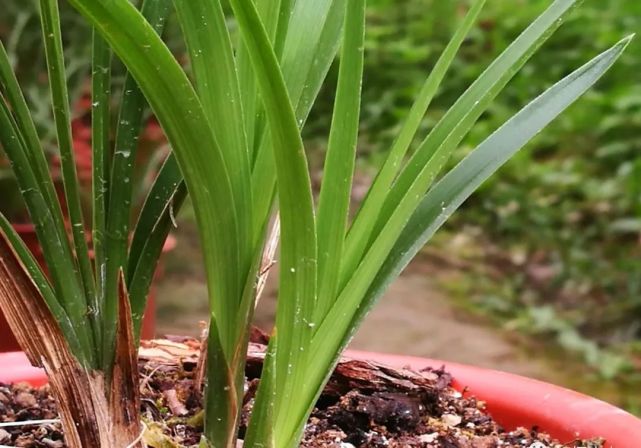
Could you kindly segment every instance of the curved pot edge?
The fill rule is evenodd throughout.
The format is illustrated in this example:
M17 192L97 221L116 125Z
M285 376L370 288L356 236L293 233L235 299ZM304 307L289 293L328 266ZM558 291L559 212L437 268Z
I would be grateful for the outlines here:
M7 383L12 383L25 382L30 384L35 387L43 385L47 383L47 379L43 370L32 366L24 352L5 352L0 354L0 382Z
M455 385L460 391L468 387L469 392L488 404L488 408L497 419L508 428L537 425L557 438L569 441L575 438L605 437L607 441L606 448L638 448L641 442L641 420L622 410L602 401L564 388L532 379L498 371L425 358L349 350L344 357L366 361L372 361L398 368L408 367L418 370L428 367L438 368L443 367L455 377ZM0 353L0 382L27 382L35 386L46 384L46 378L43 371L31 366L25 354L21 352Z
M489 410L496 419L509 430L520 426L538 426L563 441L571 441L577 438L587 438L602 437L607 440L606 448L639 448L641 444L641 420L634 416L610 404L586 395L548 383L508 373L445 361L416 357L357 351L347 351L346 356L361 360L371 360L397 368L407 367L418 370L428 367L438 368L443 367L454 376L454 386L460 390L469 390L469 393L486 402Z

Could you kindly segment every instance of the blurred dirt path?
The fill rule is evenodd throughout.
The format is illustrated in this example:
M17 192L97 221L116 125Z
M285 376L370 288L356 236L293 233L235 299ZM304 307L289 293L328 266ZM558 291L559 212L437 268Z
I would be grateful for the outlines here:
M368 316L349 347L355 349L426 357L496 369L542 379L550 379L549 369L544 363L529 356L519 347L509 340L506 334L479 319L455 307L439 288L438 283L426 275L410 271L407 275L400 276ZM272 284L264 301L257 311L256 322L262 329L271 326L275 313L275 291Z
M550 368L545 366L544 361L528 355L501 331L459 309L450 302L439 286L443 279L436 280L423 269L410 271L397 280L368 317L352 343L353 348L383 352L421 356L469 364L506 371L548 380L551 376ZM166 275L158 286L158 334L186 334L197 335L199 331L198 322L207 319L207 297L203 275L193 253L198 250L197 243L190 236L179 236L179 244L176 251L167 260ZM274 318L276 291L274 281L278 274L274 271L256 315L256 324L263 328L270 328Z
M354 348L419 356L451 361L500 370L538 378L544 378L549 376L545 365L529 356L507 339L500 331L456 308L452 304L428 277L418 274L408 274L400 278L390 289L370 314L352 342Z

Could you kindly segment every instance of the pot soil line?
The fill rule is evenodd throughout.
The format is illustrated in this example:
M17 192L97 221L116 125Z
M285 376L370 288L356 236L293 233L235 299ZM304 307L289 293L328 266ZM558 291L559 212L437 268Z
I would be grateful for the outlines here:
M307 424L301 446L305 448L334 447L403 448L473 448L518 447L537 448L602 447L602 441L578 441L562 444L535 428L506 432L488 414L484 403L451 387L453 377L442 369L427 368L421 371L395 369L373 362L343 359L338 365ZM171 337L167 340L143 341L139 355L141 409L147 429L144 440L149 448L194 446L199 442L203 421L201 392L195 381L200 351L200 342L192 338ZM10 387L0 385L0 419L5 421L56 417L57 411L46 387L40 390L19 386ZM64 448L60 424L49 424L25 428L5 428L0 430L0 445L20 440L34 443L19 446L41 446ZM266 339L260 332L254 332L248 353L246 392L242 414L240 436L244 434L263 363Z

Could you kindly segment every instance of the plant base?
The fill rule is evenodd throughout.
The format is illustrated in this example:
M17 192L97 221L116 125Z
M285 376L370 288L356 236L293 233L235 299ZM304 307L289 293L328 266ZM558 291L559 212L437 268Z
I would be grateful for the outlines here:
M641 421L614 407L594 399L544 383L512 375L452 364L441 370L442 362L397 356L352 352L354 360L341 362L320 401L306 429L303 447L327 447L339 440L357 447L397 446L424 447L426 442L438 446L466 439L470 443L493 443L488 434L500 431L499 425L507 429L500 436L515 446L531 446L536 440L553 447L552 436L572 446L583 446L578 438L590 439L601 436L608 440L601 446L616 448L634 448L641 439ZM173 437L174 441L188 446L198 442L202 421L199 390L192 379L198 361L198 342L191 340L146 342L141 350L140 363L143 395L142 406L143 415L155 417L146 437ZM252 345L247 367L249 395L253 393L262 364L262 345ZM421 373L393 369L362 359L374 359L382 363L397 366L409 365ZM530 430L534 425L548 432L553 436ZM0 381L13 380L5 372L0 372ZM470 393L460 393L466 384L470 387ZM471 394L487 402L487 411L484 405ZM19 355L10 355L14 363ZM244 420L250 410L245 408Z

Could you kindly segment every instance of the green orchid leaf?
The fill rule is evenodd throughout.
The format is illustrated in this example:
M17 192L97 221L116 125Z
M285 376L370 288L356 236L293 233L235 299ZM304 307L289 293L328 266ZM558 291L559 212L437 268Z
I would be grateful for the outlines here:
M279 345L275 352L274 371L265 374L275 376L274 386L275 394L266 392L260 396L277 399L274 408L276 424L275 433L278 437L280 425L284 425L298 383L304 380L300 366L304 365L305 357L303 350L311 336L311 327L303 323L311 320L316 297L316 235L311 186L303 144L298 128L296 117L289 98L286 85L268 35L260 19L258 12L252 3L234 0L230 2L236 18L255 73L257 83L263 102L273 148L279 187L278 192L281 222L280 277L279 300L276 324L278 335L272 340Z
M141 89L166 133L186 181L187 188L192 198L202 244L209 249L204 254L211 304L215 314L220 321L221 341L227 353L234 353L235 341L227 336L235 333L235 316L237 305L241 300L246 274L238 267L246 264L241 261L240 224L231 181L223 153L210 126L206 113L200 100L185 73L152 27L127 0L71 0L72 4L100 31L118 57L123 61Z
M141 324L147 302L147 296L154 277L158 261L162 253L168 235L175 224L174 220L176 211L180 209L187 196L187 190L179 167L175 157L169 156L162 166L158 175L150 190L139 216L130 247L127 272L127 282L129 289L134 329L137 340L139 336Z
M41 191L27 155L31 151L41 151L40 147L35 148L27 147L6 103L0 97L0 143L12 164L13 170L35 228L52 279L56 298L75 328L75 332L67 335L76 338L83 349L75 354L87 367L94 367L96 362L95 348L92 329L86 317L87 305L85 294L80 279L76 276L77 270L68 240L57 232L51 230L56 228L56 223L44 196ZM46 292L47 286L41 282L44 296L51 309L57 306ZM5 228L4 233L10 238L14 234ZM22 258L25 265L30 266L29 258ZM19 254L22 252L16 249Z
M344 18L346 0L301 0L285 2L286 7L281 6L281 16L291 9L289 21L280 20L275 46L279 49L280 39L284 39L280 64L289 94L290 101L294 108L299 128L302 129L338 50ZM265 127L256 133L258 147L252 173L253 208L255 212L255 230L264 228L269 218L272 207L276 183L276 164L267 131ZM287 30L283 37L283 28Z
M346 346L360 322L389 285L447 219L479 186L552 121L579 98L604 75L629 44L632 37L628 37L572 73L534 100L508 121L437 183L424 197L397 241L357 309L353 310L348 318L344 303L337 302L315 334L312 343L312 358L335 363L342 348ZM322 384L325 379L320 368L315 376L318 385ZM311 397L321 391L309 389L310 396L303 396L304 401L314 402ZM311 368L307 373L315 375ZM335 336L340 334L340 340Z
M190 0L173 0L189 51L196 90L224 157L228 172L235 173L230 178L238 212L240 216L250 217L252 213L249 152L245 130L244 116L241 107L241 97L235 60L232 45L220 0L204 0L195 2ZM251 220L241 220L239 223L241 232L239 236L241 259L246 261L250 260ZM245 272L248 266L243 266L240 271ZM212 61L216 62L212 71Z
M106 275L101 275L104 269L106 257L104 248L108 234L106 226L107 209L109 193L108 188L109 168L108 163L111 150L110 143L110 106L109 102L111 87L111 72L112 54L107 44L94 29L93 33L92 64L92 107L91 116L92 168L92 241L96 271L96 293L90 298L93 309L102 311L102 307L105 302L105 292L108 288ZM100 344L103 329L99 324L94 327L96 341ZM117 289L114 285L113 289L115 297ZM111 302L116 304L116 298Z
M324 181L321 188L318 210L318 281L319 289L313 322L317 322L323 317L333 303L338 287L341 264L336 261L341 259L346 232L351 193L359 126L361 89L363 73L365 28L365 2L361 0L352 0L348 5L345 19L346 23L341 56L337 90L324 169Z
M350 259L357 258L356 271L343 270L341 287L346 287L348 282L360 278L358 289L363 290L372 279L380 265L423 195L434 181L439 172L453 151L478 119L509 81L538 49L553 33L580 2L580 0L556 0L488 67L447 112L417 149L388 192L375 220L376 224L363 253L350 253ZM368 272L363 277L355 272L359 270ZM350 234L357 239L360 235ZM372 248L377 255L373 257ZM360 297L363 293L355 293ZM359 264L366 259L366 263Z
M440 57L421 89L383 165L377 175L350 229L344 257L342 261L342 275L353 272L359 263L374 230L378 216L391 186L401 167L403 159L407 153L431 102L454 60L458 50L474 25L485 3L485 0L476 0Z
M74 247L81 279L85 292L86 301L88 306L94 303L95 287L85 231L85 225L81 207L79 187L76 169L76 165L70 124L69 97L67 89L58 3L54 0L40 0L40 13L52 102L54 120L57 133L57 142L59 148L65 196L73 238ZM94 317L93 321L94 333L98 333L95 327L100 325L95 319L96 313L89 313Z
M105 223L106 235L106 248L105 260L101 263L94 236L94 246L96 250L96 269L104 268L103 277L98 277L100 290L103 291L103 300L110 304L117 304L117 283L120 270L127 268L128 263L138 265L137 258L134 263L128 260L128 248L130 233L134 170L134 163L136 159L139 140L148 106L144 96L132 75L127 73L124 83L116 127L113 155L106 159L111 161L111 167L103 169L103 179L110 179L105 184L109 186ZM158 252L154 252L155 258L147 257L146 269L151 271L149 282L139 281L133 284L129 275L127 281L131 304L133 322L136 341L138 334L150 284L164 243L164 238ZM145 0L141 7L141 12L158 35L162 34L171 10L171 0ZM96 179L97 172L94 176L94 188L100 188L100 184ZM148 232L145 236L152 239L152 233ZM94 204L94 215L98 207ZM99 98L93 104L100 104ZM94 235L97 228L94 224Z

